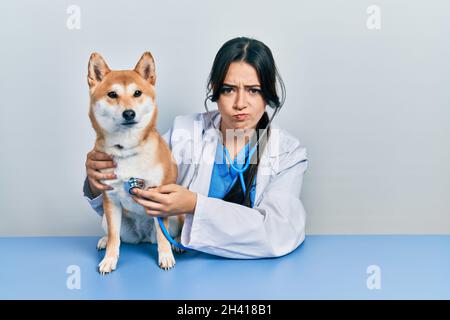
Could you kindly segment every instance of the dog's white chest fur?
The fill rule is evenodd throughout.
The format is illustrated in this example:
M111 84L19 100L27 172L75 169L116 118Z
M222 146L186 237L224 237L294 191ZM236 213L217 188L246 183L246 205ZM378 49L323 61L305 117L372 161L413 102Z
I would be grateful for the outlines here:
M125 183L132 177L144 179L146 188L162 185L163 175L163 168L161 163L157 162L155 157L157 153L156 147L154 141L150 139L144 145L133 148L125 149L120 149L115 146L106 149L105 152L114 156L117 166L114 170L117 178L113 180L105 180L104 183L111 186L115 189L107 192L113 201L118 201L123 208L130 212L138 214L145 214L145 211L141 205L135 203L125 188Z

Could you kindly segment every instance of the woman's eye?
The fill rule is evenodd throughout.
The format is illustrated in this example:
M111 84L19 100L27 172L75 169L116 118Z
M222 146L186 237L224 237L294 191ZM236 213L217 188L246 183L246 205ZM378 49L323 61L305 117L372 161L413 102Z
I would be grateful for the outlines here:
M233 88L229 87L222 87L221 92L221 93L226 94L228 94L232 92L233 90Z
M134 97L140 97L142 94L143 93L139 90L136 90L134 93Z
M261 93L261 90L256 88L250 88L249 91L251 94L257 94Z
M108 94L107 94L109 98L114 99L116 99L118 96L116 92L114 91L110 91L112 92L108 92Z

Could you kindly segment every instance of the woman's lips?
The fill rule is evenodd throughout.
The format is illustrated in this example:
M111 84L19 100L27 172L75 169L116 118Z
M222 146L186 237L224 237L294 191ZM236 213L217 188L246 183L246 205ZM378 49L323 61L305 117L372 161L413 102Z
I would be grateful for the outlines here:
M233 115L233 118L237 120L244 120L248 118L248 114L240 114L238 115Z

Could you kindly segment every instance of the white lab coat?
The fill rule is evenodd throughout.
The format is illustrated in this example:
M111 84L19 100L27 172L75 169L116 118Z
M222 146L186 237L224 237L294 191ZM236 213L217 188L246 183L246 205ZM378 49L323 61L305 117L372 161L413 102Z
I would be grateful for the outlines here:
M184 246L207 253L225 257L246 259L282 256L291 252L301 244L305 237L305 226L306 214L300 198L303 176L307 166L306 150L298 140L273 122L271 124L271 135L261 157L256 179L255 200L254 207L250 208L220 199L207 197L209 190L216 149L219 137L209 124L207 112L176 116L172 127L163 137L168 144L178 164L179 173L177 183L197 193L197 204L193 215L187 213L181 236L181 242ZM93 209L102 215L103 211L102 204L103 200L101 195L93 199L89 199L89 189L85 180L84 193ZM220 122L220 113L216 110L210 113L217 128Z

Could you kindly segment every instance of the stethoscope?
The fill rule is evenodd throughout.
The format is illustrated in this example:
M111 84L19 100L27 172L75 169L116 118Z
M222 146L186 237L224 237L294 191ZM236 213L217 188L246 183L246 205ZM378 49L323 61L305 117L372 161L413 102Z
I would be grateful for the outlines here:
M250 160L257 149L257 145L255 143L255 145L250 151L247 159L243 167L239 168L234 165L229 152L225 145L223 145L224 150L228 161L230 165L229 169L231 169L235 172L237 173L237 177L239 177L242 189L244 194L246 193L246 188L243 173L248 169L250 162ZM228 189L226 193L229 191L235 182L236 181L233 181Z
M215 125L212 119L211 114L206 103L213 97L207 96L204 102L205 109L206 109L210 124L218 134L221 143L224 149L226 157L229 163L231 169L238 174L228 189L229 191L235 182L237 177L239 178L244 195L246 192L246 188L244 178L244 173L247 169L261 139L266 135L272 121L275 116L280 109L280 107L275 107L271 104L268 105L275 110L274 111L265 129L249 152L248 157L243 167L241 168L236 167L231 159L230 153L224 144L222 133ZM161 217L157 217L157 220L164 235L171 244L182 250L189 251L194 250L184 246L173 239L166 228ZM125 187L130 194L132 194L131 189L135 187L144 189L143 179L134 178L130 178ZM199 164L196 164L195 172L190 182L197 176ZM202 159L205 143L204 141L199 159Z

